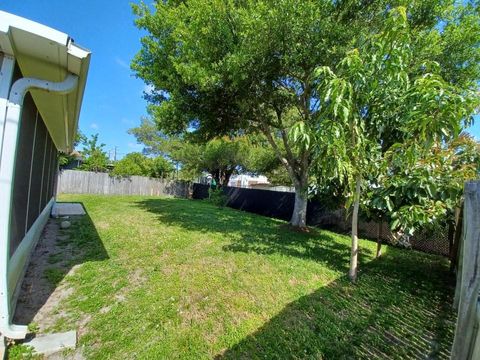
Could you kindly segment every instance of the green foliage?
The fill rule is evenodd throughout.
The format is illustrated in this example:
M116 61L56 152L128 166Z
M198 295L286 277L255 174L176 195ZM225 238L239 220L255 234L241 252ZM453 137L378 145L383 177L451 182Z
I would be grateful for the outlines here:
M40 331L40 327L39 327L38 323L34 322L30 322L32 323L29 323L27 329L28 327L28 332L31 334L35 334L39 332Z
M58 158L58 162L60 167L67 165L76 159L76 157L74 154L75 150L77 149L78 145L82 143L86 140L86 136L79 130L78 129L73 146L74 151L70 154L59 153Z
M364 201L371 215L375 212L390 221L393 229L405 231L411 234L416 228L437 221L444 221L460 200L464 181L472 177L475 173L471 166L456 168L456 154L462 152L457 147L456 138L465 125L469 123L479 103L477 92L468 86L450 82L443 78L441 66L432 59L426 59L424 53L420 63L414 48L432 45L416 42L417 29L411 27L405 8L392 9L383 27L360 47L351 51L335 68L319 67L317 73L329 119L320 124L318 137L330 140L318 150L323 154L322 161L318 166L318 177L323 180L329 176L346 184L346 194L352 200L355 178L360 177L368 191L376 194L372 202ZM449 150L442 150L442 146L446 141L453 147ZM469 148L463 141L462 149Z
M167 137L163 133L159 131L156 124L147 117L143 117L141 120L141 124L137 127L129 129L128 133L136 137L138 143L144 145L143 153L147 155L154 155L156 156L165 155L168 145L165 144Z
M172 175L175 169L174 168L173 164L162 156L157 156L157 157L150 159L149 164L150 162L150 176L156 178L165 178Z
M318 174L323 178L330 176L337 179L341 184L346 183L346 190L352 195L354 191L356 177L364 178L371 170L372 163L378 161L385 141L389 141L382 133L385 123L389 121L389 116L395 116L401 121L398 107L404 103L403 99L408 93L410 84L406 70L411 56L407 22L404 8L393 10L381 30L365 41L361 48L350 51L334 68L326 67L319 67L316 74L325 105L323 109L326 118L319 124L317 137L326 140L318 147L320 163L317 168L324 173ZM402 123L396 123L396 131Z
M42 358L41 355L36 354L33 347L21 344L17 344L10 346L8 349L8 359L11 360L39 360Z
M263 175L267 177L269 182L274 185L284 185L288 186L292 185L292 180L287 171L270 145L265 141L264 137L251 135L248 138L248 150L249 154L247 160L243 165L243 171L254 175Z
M108 156L104 150L105 144L102 143L98 144L98 134L95 134L89 139L85 137L82 142L83 148L81 152L84 159L82 164L79 168L82 170L99 172L103 172L107 171L109 162Z
M144 4L134 6L138 27L149 32L142 40L142 47L131 65L137 75L155 89L148 99L151 104L149 110L161 130L169 134L182 134L188 130L200 139L210 139L224 135L262 133L287 171L298 193L304 197L312 178L330 180L334 178L346 185L347 195L352 193L353 176L366 177L373 162L380 159L393 144L414 137L430 146L435 139L449 139L459 133L463 124L467 123L477 100L472 96L478 88L480 23L477 3L427 0L398 2L392 3L379 0L362 3L347 0L338 2L282 0L222 1L187 0L156 2L153 10ZM316 176L310 176L313 167Z
M212 204L221 208L225 207L227 203L228 199L221 188L214 189L210 188L209 189L209 195L208 202L212 203Z
M151 103L150 112L157 122L161 130L173 135L193 129L198 138L211 139L224 135L262 133L288 173L290 180L303 195L306 191L310 161L314 154L303 142L288 137L289 128L300 121L305 121L303 141L310 139L310 124L319 108L314 75L315 68L322 63L334 64L353 33L350 29L350 25L333 18L332 4L315 1L301 1L285 0L280 2L260 1L235 2L190 0L186 2L157 2L153 13L146 5L135 6L134 10L138 16L137 25L150 33L142 41L142 48L132 63L132 67L138 76L154 87L154 93L149 99Z
M186 180L192 180L196 178L205 171L210 173L216 177L218 183L228 183L231 174L240 171L249 171L253 167L257 170L267 170L262 168L260 162L253 161L254 154L253 153L258 147L250 147L250 141L245 137L238 137L230 138L225 136L213 139L209 141L198 141L198 138L189 134L185 134L181 136L174 136L166 137L159 131L154 121L144 117L140 126L128 131L136 137L138 142L144 145L144 152L150 154L162 154L181 166L180 177ZM267 164L269 171L272 167L271 164Z
M220 179L226 185L231 174L240 172L266 175L273 184L290 185L291 180L278 158L263 138L253 135L232 137L219 137L206 142L200 141L196 137L189 134L167 137L160 132L153 120L144 117L140 126L128 131L136 137L138 142L144 145L144 153L151 154L162 154L181 166L180 178L187 180L193 180L203 172L208 172L214 175L220 183Z
M49 268L44 271L44 276L52 286L56 286L61 282L65 275L64 271L61 270L63 269L55 268Z
M426 150L418 145L414 146L407 144L395 146L388 152L385 160L386 168L384 175L378 179L378 186L371 190L370 199L370 207L384 214L391 223L392 230L401 230L411 234L417 229L437 223L453 220L455 208L459 206L463 192L463 187L465 180L479 179L480 163L480 144L465 134L447 144L438 144Z
M128 154L123 158L114 164L114 168L111 173L114 176L131 176L135 175L140 176L149 176L150 172L146 157L140 153L135 152Z
M205 143L190 142L179 138L171 138L168 145L168 154L173 160L182 164L182 170L185 174L189 173L192 178L199 176L204 171L210 173L217 181L221 185L226 185L231 175L236 171L240 169L247 156L247 149L244 142L240 139L234 139L232 140L227 137L213 139Z
M127 154L123 159L116 162L114 168L111 173L114 176L144 176L158 178L165 178L171 174L174 170L172 164L167 160L161 156L154 158L150 158L140 153L135 152Z

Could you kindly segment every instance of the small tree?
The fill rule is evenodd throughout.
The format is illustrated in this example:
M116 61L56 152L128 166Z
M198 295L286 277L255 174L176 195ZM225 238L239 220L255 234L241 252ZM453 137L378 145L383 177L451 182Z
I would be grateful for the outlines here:
M89 139L85 137L82 142L83 148L81 152L84 158L82 165L80 167L81 170L100 172L103 172L107 171L109 162L108 156L104 150L105 144L101 143L100 145L98 142L98 134L94 134Z
M459 133L463 123L469 119L476 106L476 97L473 91L448 82L441 77L439 68L434 62L428 65L422 63L415 66L416 59L412 51L415 44L407 17L407 10L401 7L392 10L383 27L377 35L373 35L358 48L353 50L334 68L323 67L318 70L326 111L330 118L319 125L319 138L330 140L318 147L323 159L324 168L347 184L348 197L353 205L352 222L352 246L349 276L352 280L356 280L358 264L358 215L362 191L362 187L376 186L375 182L365 183L369 173L378 170L378 165L389 149L404 146L408 147L408 152L415 154L420 151L431 151L432 145L454 138Z

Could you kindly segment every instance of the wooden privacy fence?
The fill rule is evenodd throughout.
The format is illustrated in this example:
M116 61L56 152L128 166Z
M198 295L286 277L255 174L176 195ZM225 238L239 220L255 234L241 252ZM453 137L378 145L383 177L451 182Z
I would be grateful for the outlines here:
M458 310L458 314L454 342L451 355L451 360L476 360L480 359L480 333L479 329L480 325L480 181L466 182L464 192L463 234L459 253L457 275L457 284L454 303Z
M168 195L185 198L189 196L190 183L186 182L151 178L138 176L120 177L113 177L106 173L102 173L72 170L64 170L59 173L58 179L57 194L65 193L80 194L128 195L140 195L155 196Z

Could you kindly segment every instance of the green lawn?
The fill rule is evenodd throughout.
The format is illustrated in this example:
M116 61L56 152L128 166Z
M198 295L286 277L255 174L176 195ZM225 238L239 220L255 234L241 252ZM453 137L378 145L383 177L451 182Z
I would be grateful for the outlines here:
M80 341L87 359L271 359L448 358L453 336L454 316L450 307L452 292L447 263L444 259L416 252L387 247L381 260L373 260L376 243L361 241L361 269L358 283L352 286L346 278L349 258L349 237L326 231L314 231L308 234L292 232L283 222L230 209L219 209L203 201L144 197L115 197L64 195L59 200L82 202L89 215L73 222L67 246L73 242L76 249L72 264L80 264L76 270L60 282L72 286L72 294L55 310L59 318L52 330L66 330L80 327Z

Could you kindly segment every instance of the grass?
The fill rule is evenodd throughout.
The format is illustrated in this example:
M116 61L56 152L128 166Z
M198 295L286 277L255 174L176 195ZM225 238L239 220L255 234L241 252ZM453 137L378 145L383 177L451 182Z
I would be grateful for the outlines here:
M61 201L82 201L89 215L73 222L68 232L79 256L71 262L80 266L61 281L72 288L72 294L55 310L62 315L52 329L58 331L81 327L80 342L88 359L208 359L348 359L352 358L385 359L448 358L453 336L454 316L451 307L452 287L445 259L416 252L387 247L381 260L374 260L375 243L361 240L359 283L351 284L347 277L350 238L327 231L297 233L288 229L283 222L226 208L222 209L201 201L145 197L108 197L85 195L63 195Z
M44 275L51 285L55 286L59 284L62 280L65 274L62 270L55 268L48 268L44 273Z

